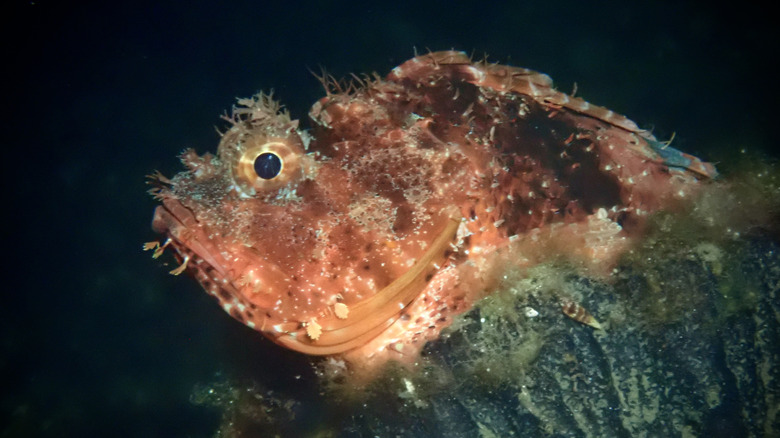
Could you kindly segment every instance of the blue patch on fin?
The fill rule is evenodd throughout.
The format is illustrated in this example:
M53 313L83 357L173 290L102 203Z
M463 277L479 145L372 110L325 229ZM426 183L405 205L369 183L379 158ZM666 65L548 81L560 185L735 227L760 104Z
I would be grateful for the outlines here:
M671 147L666 143L646 138L647 143L660 157L663 163L671 169L686 170L711 178L717 177L718 173L712 164L703 162L695 157Z
M651 146L654 151L660 155L663 159L664 164L670 167L681 167L686 169L690 169L693 162L690 158L688 158L680 151L667 145L662 142L647 139L647 143Z

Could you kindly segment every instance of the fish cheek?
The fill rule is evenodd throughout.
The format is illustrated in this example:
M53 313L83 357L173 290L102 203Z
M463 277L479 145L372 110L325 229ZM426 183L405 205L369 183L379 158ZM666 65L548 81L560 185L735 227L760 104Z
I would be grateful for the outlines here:
M308 216L312 218L325 218L332 215L335 205L346 201L346 198L339 199L334 192L335 187L327 187L322 182L313 180L305 180L298 185L296 193L301 199L302 205Z
M414 229L414 210L408 202L400 203L396 210L396 216L393 224L392 229L396 236L402 237L405 236Z

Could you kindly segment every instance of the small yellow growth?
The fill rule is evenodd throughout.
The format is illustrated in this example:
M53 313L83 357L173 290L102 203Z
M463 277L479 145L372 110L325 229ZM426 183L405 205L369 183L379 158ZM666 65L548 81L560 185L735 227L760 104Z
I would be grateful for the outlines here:
M148 242L143 245L143 250L145 251L154 249L154 254L153 252L152 258L157 259L163 252L166 247L171 243L171 239L167 239L165 243L161 245L158 241Z
M183 263L178 267L168 272L172 275L177 276L181 274L186 268L189 260L189 256L185 256Z
M307 335L313 340L317 340L320 336L322 332L322 327L314 320L309 321L311 322L305 323L306 331Z
M343 303L335 303L334 306L334 312L336 316L340 319L346 319L348 316L349 310L347 305Z
M160 244L159 241L154 241L152 242L147 242L143 244L143 249L144 251L153 250L159 248Z
M163 252L168 243L162 245L157 241L153 241L151 242L147 242L143 244L143 251L155 250L152 256L156 260Z

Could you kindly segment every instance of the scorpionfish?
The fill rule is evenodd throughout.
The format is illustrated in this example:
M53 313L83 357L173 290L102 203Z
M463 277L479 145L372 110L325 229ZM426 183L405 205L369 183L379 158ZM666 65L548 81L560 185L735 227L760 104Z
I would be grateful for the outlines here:
M152 228L167 240L145 244L156 257L171 247L180 265L170 273L190 272L229 315L284 347L311 355L341 355L357 366L415 357L423 345L495 286L501 268L534 264L549 254L565 255L596 269L608 269L641 232L648 214L686 201L716 172L712 165L668 146L624 116L555 90L548 75L517 67L473 61L460 51L440 51L416 57L393 69L386 77L366 76L348 84L323 78L326 95L310 108L310 128L304 131L270 95L262 94L236 102L215 155L187 150L180 157L187 169L170 179L158 174L151 176L152 193L161 203L154 212Z

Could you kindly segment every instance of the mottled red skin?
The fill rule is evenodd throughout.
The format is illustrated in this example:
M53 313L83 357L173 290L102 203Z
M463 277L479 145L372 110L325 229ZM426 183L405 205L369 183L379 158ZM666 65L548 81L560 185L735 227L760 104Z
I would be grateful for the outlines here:
M437 52L412 59L393 70L384 80L369 80L346 92L331 92L313 106L311 138L304 132L270 102L250 101L236 112L231 130L224 135L217 157L186 152L182 159L190 169L165 182L156 194L164 204L155 211L154 229L170 237L180 259L189 258L187 267L232 316L260 331L280 344L314 354L347 353L355 364L380 363L398 353L409 357L492 286L493 271L511 261L519 265L540 260L545 252L563 253L598 268L607 268L641 228L647 214L690 197L701 179L714 175L713 167L685 154L691 165L671 170L652 146L656 139L624 117L553 90L549 77L529 70L474 62L461 52ZM394 315L373 325L373 331L343 349L317 349L321 340L311 333L312 322L334 332L360 313L361 305L411 269L447 224L460 219L457 233L420 275L420 286L411 302L392 302ZM272 138L290 141L299 167L279 186L258 189L234 170L246 149ZM333 316L337 302L356 312L345 318Z

